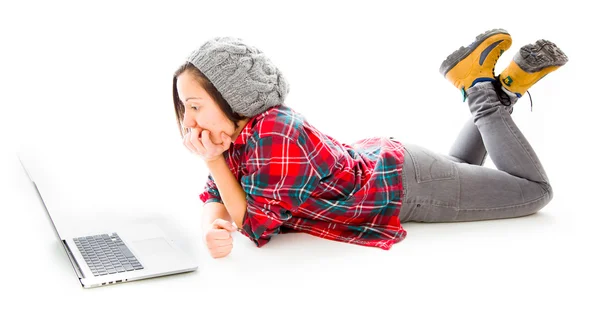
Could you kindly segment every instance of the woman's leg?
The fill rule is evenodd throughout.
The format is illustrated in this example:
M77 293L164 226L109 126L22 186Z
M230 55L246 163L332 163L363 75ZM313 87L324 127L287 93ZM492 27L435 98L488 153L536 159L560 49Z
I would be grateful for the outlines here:
M479 166L483 165L487 156L487 151L480 133L479 130L473 121L473 116L466 121L450 149L449 154L447 157L453 161L461 163L466 163ZM511 115L513 111L513 106L516 102L517 99L508 97L510 96L506 94L499 94L504 97L500 101L506 105L505 110L506 108Z
M487 158L487 151L480 133L478 129L474 123L472 118L469 118L464 124L450 149L449 154L445 156L449 159L456 162L482 166ZM510 114L512 111L512 107L511 105L509 112Z
M402 196L401 221L441 222L478 220L517 217L532 214L544 207L552 199L553 193L546 174L535 152L511 118L510 111L517 98L544 76L568 62L566 55L552 42L542 40L522 47L505 70L495 79L493 71L497 58L510 44L510 37L504 29L490 30L476 37L476 41L467 47L462 47L450 55L442 64L440 72L467 97L474 124L481 135L482 148L473 128L462 130L465 138L451 153L456 157L449 159L445 156L411 144L405 144L405 161L402 172L404 190ZM483 149L486 149L498 170L472 164L455 162L457 160L478 163L485 159ZM504 100L507 93L504 88L510 92L508 104Z
M497 90L491 82L482 82L467 90L469 108L473 116L473 120L481 135L485 146L498 170L504 171L511 175L538 183L547 183L548 180L542 166L533 149L516 125L508 111L504 110L502 104L496 95Z
M450 149L448 158L455 162L472 164L475 165L483 165L487 156L487 151L485 147L479 131L473 122L472 117L466 121Z
M480 133L486 149L498 170L464 165L458 167L459 181L461 191L458 218L470 220L514 217L528 215L536 212L543 207L552 199L553 193L548 178L542 165L533 149L497 96L498 91L503 91L489 82L484 82L475 85L467 91L469 106L474 122Z
M542 166L533 149L513 121L509 112L498 98L496 89L491 82L481 82L470 88L467 92L469 104L475 126L481 135L482 141L498 170L476 165L450 161L441 154L437 154L419 146L406 144L405 165L403 171L403 178L405 190L401 212L401 221L438 222L467 221L516 217L535 213L547 204L552 198L552 189Z

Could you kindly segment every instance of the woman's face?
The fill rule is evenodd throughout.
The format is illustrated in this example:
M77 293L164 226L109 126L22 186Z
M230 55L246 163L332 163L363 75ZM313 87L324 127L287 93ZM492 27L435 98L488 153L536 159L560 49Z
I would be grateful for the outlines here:
M214 144L222 144L221 131L232 138L232 144L247 123L249 119L247 118L239 122L240 127L236 130L233 122L229 120L216 103L196 80L190 72L184 71L177 79L177 89L179 97L185 108L183 126L187 128L198 128L200 135L203 130L208 130L210 138Z

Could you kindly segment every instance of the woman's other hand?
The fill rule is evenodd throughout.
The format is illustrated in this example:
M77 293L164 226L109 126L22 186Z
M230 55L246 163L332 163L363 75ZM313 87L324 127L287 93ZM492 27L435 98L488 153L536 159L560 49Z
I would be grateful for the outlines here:
M230 222L223 219L218 218L212 223L210 227L205 234L205 241L210 253L213 258L219 258L227 256L231 251L233 247L233 239L230 233L236 231L234 225Z

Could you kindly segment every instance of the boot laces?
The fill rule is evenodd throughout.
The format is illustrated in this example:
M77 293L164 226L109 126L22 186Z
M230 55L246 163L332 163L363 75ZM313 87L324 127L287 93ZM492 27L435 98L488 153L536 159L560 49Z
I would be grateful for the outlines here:
M495 77L495 81L491 81L493 85L499 101L505 106L509 106L511 105L511 101L510 97L502 88L502 87L499 76L499 75ZM529 91L527 91L530 101L530 108L532 112L532 110L533 104L531 95Z
M493 85L499 101L505 106L509 106L511 105L511 101L510 97L502 88L502 86L500 82L499 76L495 76L495 81L492 81L492 85Z

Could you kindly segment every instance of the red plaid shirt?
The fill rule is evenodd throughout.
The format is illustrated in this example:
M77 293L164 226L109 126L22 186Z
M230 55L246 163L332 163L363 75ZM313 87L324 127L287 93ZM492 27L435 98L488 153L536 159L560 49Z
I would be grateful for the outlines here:
M302 232L328 239L389 250L393 244L405 239L406 232L400 224L399 215L403 188L401 175L404 158L403 144L386 137L374 137L355 142L350 145L340 143L309 124L302 115L286 106L277 106L251 118L229 149L223 153L230 169L247 195L247 209L240 232L251 239L260 248L278 233ZM200 198L203 202L223 202L210 173Z

